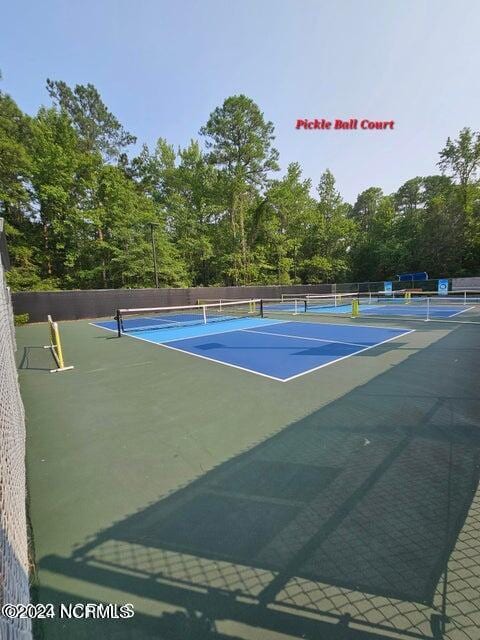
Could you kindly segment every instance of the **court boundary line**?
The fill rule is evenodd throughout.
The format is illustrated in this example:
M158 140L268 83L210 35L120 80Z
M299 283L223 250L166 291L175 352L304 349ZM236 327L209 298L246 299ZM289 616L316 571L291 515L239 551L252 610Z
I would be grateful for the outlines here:
M165 343L161 344L157 343L153 343L166 348L172 350L185 354L191 355L195 357L219 364L225 365L234 368L250 373L252 373L266 378L280 382L285 382L289 380L280 378L238 365L209 357L176 347L174 347L169 344ZM239 332L242 330L236 330Z
M415 329L404 331L403 329L395 328L404 332L403 333L366 347L357 350L350 354L345 355L318 366L312 368L286 378L280 378L251 369L199 354L180 348L172 346L168 343L160 343L147 339L128 334L122 334L151 344L152 344L195 357L257 375L280 382L285 383L341 361L370 349L374 348L416 331ZM241 332L261 333L245 329L233 329L231 330L219 333L208 334L204 336L193 336L189 338L180 338L169 342L172 342L200 337L207 337L236 331ZM88 323L101 329L106 328L93 323ZM291 338L306 339L299 336L286 336ZM371 326L369 328L384 329L384 327L379 327ZM322 323L336 326L340 326L335 323ZM116 332L113 328L107 331ZM346 344L338 341L332 341L341 344ZM320 341L320 339L305 338ZM357 346L350 342L351 346ZM277 323L283 324L286 322L278 322ZM280 334L269 334L277 336ZM314 323L303 323L306 324L316 324ZM284 333L279 337L284 337Z
M338 344L343 344L358 347L363 347L364 345L362 344L337 340L331 340L327 339L315 338L303 336L296 336L285 334L276 333L263 331L256 331L253 329L242 329L239 331L245 332L275 336L285 337L293 339L298 339L316 341Z
M357 318L350 318L351 321L347 323L325 322L312 322L311 319L305 321L301 320L300 324L309 324L317 326L319 325L340 326L354 326ZM388 327L376 325L364 324L363 322L358 326L379 329L383 329L388 328L394 330L405 331L407 327L390 326ZM289 322L293 323L298 321L295 320L281 320L281 323ZM297 317L306 315L302 313L303 314L291 314ZM342 319L342 321L346 317L339 315L338 317ZM322 314L313 314L316 316ZM378 319L381 321L381 318Z
M292 380L315 371L358 354L381 345L397 339L416 331L414 328L396 336L392 337L380 342L361 349L351 354L348 354L332 361L305 371L290 377L282 380L284 382L288 382Z
M296 374L287 378L280 378L254 370L227 362L199 354L194 352L169 345L165 343L152 343L179 352L188 354L202 359L220 364L265 377L280 382L285 383L336 363L340 361L381 345L409 334L416 331L412 329L401 334L392 337L364 348L359 349L350 354L336 358L331 361ZM238 329L237 332L248 332L249 330ZM300 336L293 336L299 339L304 339ZM278 334L268 334L271 335L278 336ZM278 337L284 337L284 333L282 335ZM147 343L152 341L145 340ZM253 333L259 332L249 331ZM338 344L346 344L340 342ZM286 336L291 338L291 336Z
M468 307L458 312L447 317L447 318L451 318L471 310L476 308L473 306L469 307Z
M122 335L172 350L220 364L258 375L280 382L284 382L284 379L269 375L261 372L237 365L208 357L175 347L169 345L169 342L182 341L199 337L206 337L220 335L224 333L236 332L243 331L240 329L232 329L227 331L214 333L203 336L192 336L185 338L178 338L164 343L158 342L127 333L123 333ZM114 333L118 332L114 329L107 328L90 322L88 324L101 329L105 329ZM282 324L282 321L276 321L270 324Z

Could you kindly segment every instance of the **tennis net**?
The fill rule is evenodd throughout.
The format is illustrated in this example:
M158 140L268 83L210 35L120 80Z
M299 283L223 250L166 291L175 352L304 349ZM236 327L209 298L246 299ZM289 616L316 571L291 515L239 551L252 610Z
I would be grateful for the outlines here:
M118 332L119 336L126 333L205 324L215 322L226 321L263 315L262 302L259 298L249 300L233 301L194 305L133 309L118 309L116 316Z

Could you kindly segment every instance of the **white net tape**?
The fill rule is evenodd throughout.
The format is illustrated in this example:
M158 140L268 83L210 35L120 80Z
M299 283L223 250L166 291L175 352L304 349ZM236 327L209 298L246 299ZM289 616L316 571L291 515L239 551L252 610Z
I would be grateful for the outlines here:
M29 602L27 529L26 518L25 441L24 411L19 389L14 355L15 343L12 308L10 295L5 283L3 269L0 260L0 605L7 603L20 604ZM0 639L5 640L26 640L31 638L31 625L28 619L17 619L9 620L0 616Z

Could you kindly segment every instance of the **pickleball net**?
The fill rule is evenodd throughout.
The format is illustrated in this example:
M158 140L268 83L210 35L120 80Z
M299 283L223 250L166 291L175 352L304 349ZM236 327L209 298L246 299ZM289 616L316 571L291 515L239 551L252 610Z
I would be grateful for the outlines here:
M324 309L327 311L344 310L351 307L353 299L358 298L358 293L345 293L341 294L282 294L281 299L276 299L264 300L265 309L273 311L298 313L307 312L310 310L319 310Z
M216 322L222 322L236 320L244 318L261 317L263 313L261 299L250 299L252 300L228 301L222 301L214 303L169 307L118 309L116 315L118 335L143 331L149 331L168 328L177 328L196 325L204 325Z

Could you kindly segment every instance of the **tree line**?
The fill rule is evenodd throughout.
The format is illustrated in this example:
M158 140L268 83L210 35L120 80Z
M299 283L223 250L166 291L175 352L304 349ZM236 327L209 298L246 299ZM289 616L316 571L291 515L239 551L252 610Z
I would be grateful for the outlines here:
M0 90L0 216L4 216L12 266L7 278L13 290L138 287L151 287L154 279L150 234L152 228L157 249L159 286L192 286L312 283L390 279L400 272L427 271L433 277L478 275L480 271L480 134L464 127L455 140L449 139L439 153L439 175L411 178L391 195L374 186L359 194L354 205L344 201L337 189L334 176L328 169L320 175L317 186L303 176L299 163L290 163L281 177L273 127L253 100L243 95L231 96L212 112L196 140L179 150L160 137L153 149L144 144L138 153L128 152L137 141L111 113L93 84L69 86L63 81L46 80L50 106L42 106L34 117L23 113L12 97Z

